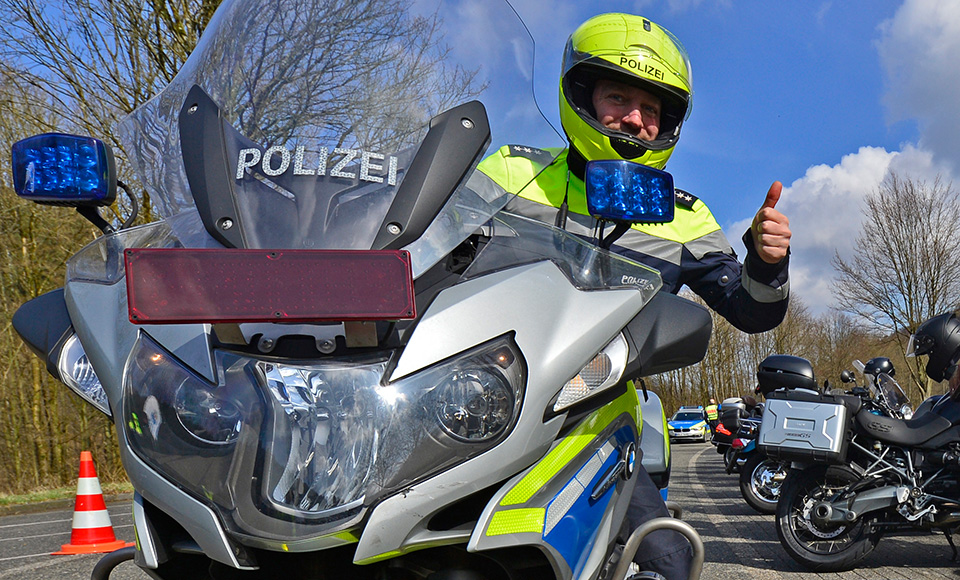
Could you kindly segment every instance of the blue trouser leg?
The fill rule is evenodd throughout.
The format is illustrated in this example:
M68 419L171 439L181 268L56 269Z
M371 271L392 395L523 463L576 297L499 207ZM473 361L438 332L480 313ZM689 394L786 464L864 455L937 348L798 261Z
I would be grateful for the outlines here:
M692 548L684 536L678 532L671 530L657 530L646 536L633 559L642 571L656 571L668 580L688 580L692 562ZM648 520L658 517L669 515L658 489L644 469L640 467L636 475L638 479L627 512L627 519L632 531Z

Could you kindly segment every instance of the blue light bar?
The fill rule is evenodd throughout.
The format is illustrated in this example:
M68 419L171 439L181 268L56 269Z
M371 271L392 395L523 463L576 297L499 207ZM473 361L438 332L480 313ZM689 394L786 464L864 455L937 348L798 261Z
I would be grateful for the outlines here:
M585 181L588 210L591 216L601 219L634 223L664 223L672 221L674 217L675 194L672 175L666 172L624 160L602 160L587 162Z
M53 133L48 133L27 138L14 144L12 150L14 188L18 196L43 204L75 206L103 206L111 204L116 198L117 178L112 150L103 142L95 138Z

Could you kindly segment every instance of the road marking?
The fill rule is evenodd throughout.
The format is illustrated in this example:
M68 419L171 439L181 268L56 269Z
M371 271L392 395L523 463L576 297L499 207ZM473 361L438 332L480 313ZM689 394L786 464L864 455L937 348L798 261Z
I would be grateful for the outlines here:
M0 538L0 542L5 541L10 541L25 540L39 538L44 538L53 537L58 534L40 534L42 535L26 536L22 536L10 538ZM114 525L112 526L114 530L121 528L132 528L134 524L126 524L124 525ZM71 534L72 530L67 530L59 535L68 536Z
M72 519L62 519L60 520L54 520L39 522L31 522L27 523L17 524L0 525L0 529L13 528L19 528L34 525L43 525L57 523L72 522Z

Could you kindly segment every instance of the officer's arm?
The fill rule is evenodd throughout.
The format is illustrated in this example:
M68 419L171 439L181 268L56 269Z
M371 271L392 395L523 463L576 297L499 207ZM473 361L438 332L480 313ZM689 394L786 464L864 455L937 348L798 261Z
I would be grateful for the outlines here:
M684 282L713 309L741 331L755 333L771 330L781 323L785 315L789 299L789 286L788 273L789 255L777 264L767 264L758 256L747 231L744 241L747 248L747 255L742 265L734 255L721 252L711 252L696 260L686 252L682 259L686 260Z

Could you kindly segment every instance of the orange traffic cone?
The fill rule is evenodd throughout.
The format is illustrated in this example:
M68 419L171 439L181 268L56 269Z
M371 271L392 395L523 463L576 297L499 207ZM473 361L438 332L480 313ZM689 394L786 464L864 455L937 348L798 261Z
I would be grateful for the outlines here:
M62 545L61 551L54 552L55 555L72 554L84 554L112 552L121 548L135 545L135 543L117 540L115 536L96 473L91 452L82 450L81 454L79 476L70 543Z

